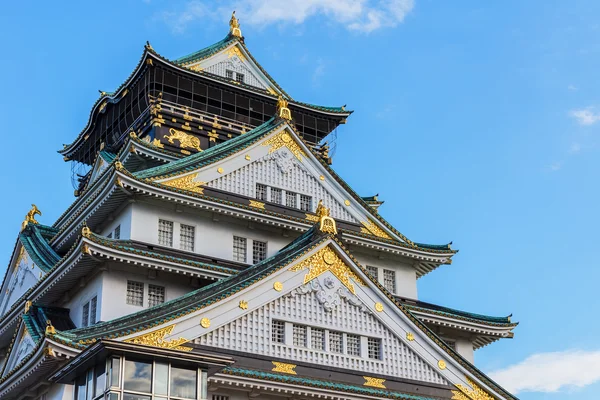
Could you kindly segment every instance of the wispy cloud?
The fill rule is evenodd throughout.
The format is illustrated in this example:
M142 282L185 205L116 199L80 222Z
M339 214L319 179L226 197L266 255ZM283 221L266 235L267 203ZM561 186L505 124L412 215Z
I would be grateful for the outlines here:
M575 350L571 351L543 353L535 354L516 364L489 374L491 378L495 380L512 393L516 394L520 392L541 392L545 393L556 392L564 389L581 388L600 381L600 351L582 351Z
M314 70L312 76L313 85L319 84L318 83L320 79L325 73L325 64L323 60L319 58L316 63L315 69Z
M573 91L577 91L578 89L579 88L574 85L571 84L567 86L568 90Z
M582 147L580 143L575 142L571 144L569 148L569 154L571 154L571 155L579 153L581 151Z
M307 19L320 15L344 26L350 30L368 33L381 28L395 27L404 20L405 16L414 8L414 0L289 0L285 1L277 0L235 0L220 2L217 7L214 2L206 0L202 1L197 0L187 2L184 8L180 10L160 13L160 17L166 23L171 26L174 33L183 33L189 24L209 16L222 19L223 15L235 9L242 24L261 26L272 24L287 23L297 25L304 23Z
M600 113L594 112L594 107L589 107L582 109L574 110L570 112L570 116L576 119L579 124L586 126L592 125L600 121Z
M548 170L553 172L558 171L562 168L563 164L563 162L554 162L554 163L548 166Z

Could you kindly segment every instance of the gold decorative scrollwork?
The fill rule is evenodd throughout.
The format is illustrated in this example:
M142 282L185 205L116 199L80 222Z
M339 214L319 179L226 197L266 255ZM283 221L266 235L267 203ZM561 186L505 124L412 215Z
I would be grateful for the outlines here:
M274 152L283 147L286 147L300 161L302 161L302 156L306 156L305 152L303 151L290 134L285 130L283 130L261 144L264 146L272 146L269 150L269 154Z
M271 370L274 372L278 372L290 374L295 375L297 375L296 370L295 372L296 365L292 364L278 362L272 361L274 368Z
M32 204L32 208L30 210L26 215L24 220L21 226L21 230L25 229L25 228L29 223L34 224L38 224L38 221L36 221L35 216L38 215L42 215L41 211L38 208L35 204Z
M164 138L168 140L170 144L174 144L174 140L178 140L180 142L179 147L182 148L191 148L199 152L204 151L200 147L200 139L192 135L186 133L182 131L177 130L171 127L169 130L170 135L165 135Z
M304 276L304 285L329 270L334 275L354 294L356 293L353 281L362 286L365 286L365 282L349 268L339 256L329 247L325 247L309 258L291 267L289 270L294 272L303 270L308 268L309 272Z
M164 148L164 146L159 139L155 138L154 138L152 142L152 145L159 148Z
M241 52L237 46L238 45L235 45L232 47L227 51L228 57L229 58L236 56L242 61L246 61L246 59L245 55Z
M187 175L166 181L160 183L163 185L196 193L203 194L203 190L202 185L206 185L206 182L199 181L195 181L198 175L198 173Z
M461 384L457 384L456 386L460 391L453 390L452 393L453 395L452 400L494 400L495 398L490 395L482 389L472 380L468 377L465 377L468 383L472 388Z
M252 207L261 209L265 209L265 204L261 202L253 200L249 200L249 205Z
M386 388L384 384L385 380L385 379L363 376L364 380L365 378L365 383L362 385L372 387L381 388L385 389Z
M380 228L373 222L369 220L370 221L361 221L361 224L365 227L361 228L361 232L363 233L375 235L375 236L387 239L391 239L391 237L384 231Z
M155 347L185 351L192 351L191 347L182 346L182 344L189 342L184 338L165 340L164 338L172 332L175 326L175 324L169 326L144 334L136 337L124 340L124 342Z

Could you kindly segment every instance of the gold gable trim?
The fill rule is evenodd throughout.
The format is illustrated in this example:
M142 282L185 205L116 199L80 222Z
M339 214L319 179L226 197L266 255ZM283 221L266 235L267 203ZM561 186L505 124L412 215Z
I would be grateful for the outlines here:
M190 174L163 182L159 184L184 190L189 191L200 194L203 194L203 190L202 186L206 184L206 182L200 181L195 181L199 173Z
M472 386L472 390L470 387L464 385L458 384L456 386L460 391L453 390L452 393L453 395L452 400L495 400L495 398L490 395L482 389L472 380L468 377L465 377L469 385Z
M184 338L165 340L164 338L172 332L175 326L175 324L132 338L124 340L124 342L155 347L185 351L192 351L191 347L182 346L181 345L190 341Z
M262 143L263 146L272 146L269 150L269 154L274 152L283 147L286 147L300 161L302 161L302 156L306 157L305 153L296 142L292 136L285 129L280 132Z

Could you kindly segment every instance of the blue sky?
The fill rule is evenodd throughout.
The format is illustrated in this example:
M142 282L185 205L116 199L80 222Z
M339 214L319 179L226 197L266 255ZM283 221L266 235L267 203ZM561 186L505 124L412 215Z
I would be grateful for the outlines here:
M333 167L362 195L378 194L386 202L380 213L415 242L453 243L460 251L451 266L444 266L419 281L419 298L424 300L478 313L508 315L520 323L513 340L503 340L476 352L476 364L525 399L596 399L600 386L600 359L597 284L600 280L597 255L599 187L600 81L600 1L443 1L295 0L284 3L272 0L209 1L108 1L100 2L72 2L6 3L0 16L2 90L0 116L5 125L3 157L0 162L6 191L0 202L5 220L0 233L0 250L7 265L21 221L33 202L44 212L39 221L50 225L73 200L69 166L55 151L72 141L84 126L99 90L112 91L128 77L140 58L147 39L160 54L173 59L220 40L226 33L231 9L236 8L249 49L281 86L297 100L326 105L346 105L355 112L339 130Z

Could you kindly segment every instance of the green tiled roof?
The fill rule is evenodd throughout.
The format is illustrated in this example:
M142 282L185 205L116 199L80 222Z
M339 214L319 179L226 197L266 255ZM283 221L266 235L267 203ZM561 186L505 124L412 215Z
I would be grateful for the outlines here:
M385 389L379 389L321 380L299 376L279 374L274 373L233 367L227 367L220 372L227 374L283 383L313 387L313 388L320 389L340 391L362 395L372 396L378 398L385 398L401 400L437 400L431 397L418 396L394 391Z
M473 313L468 312L419 301L418 300L415 304L407 303L402 304L411 311L420 311L428 313L432 313L443 316L447 316L453 318L465 319L477 322L482 322L495 325L506 325L515 326L519 324L515 323L511 323L510 316L503 317L491 316Z
M100 155L107 163L111 163L115 158L117 156L113 153L109 152L105 150L101 150L103 151L100 151Z
M19 234L19 239L25 249L34 262L42 271L47 272L60 260L60 257L49 244L49 242L53 236L57 233L57 229L48 226L37 224L28 224L26 228Z
M23 314L23 321L32 337L36 342L43 338L45 334L46 325L49 320L55 328L59 330L66 330L73 329L75 326L70 318L68 309L53 307L45 307L34 305L32 305L29 309L27 313Z
M204 59L213 55L217 53L221 50L227 47L231 44L237 41L237 38L231 35L229 35L220 41L215 43L212 45L187 55L174 60L173 61L174 63L182 65L190 64Z

